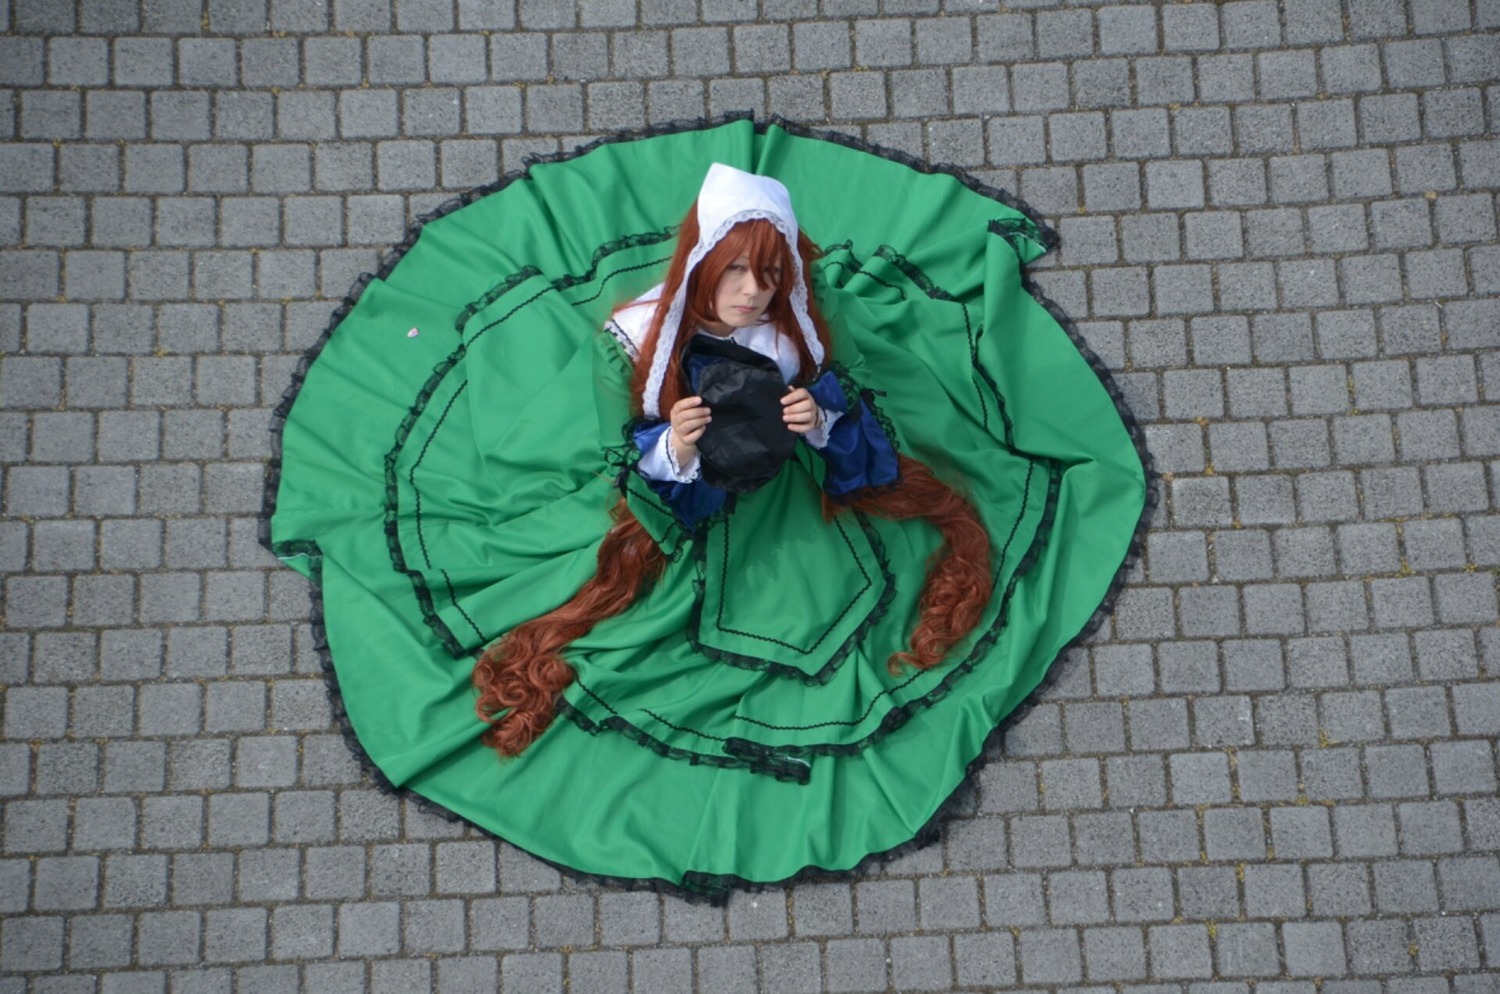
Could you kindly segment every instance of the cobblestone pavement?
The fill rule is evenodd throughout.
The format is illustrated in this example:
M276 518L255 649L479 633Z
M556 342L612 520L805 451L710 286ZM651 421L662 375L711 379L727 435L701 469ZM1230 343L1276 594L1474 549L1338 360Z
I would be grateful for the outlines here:
M8 0L0 15L0 458L4 465L0 909L0 994L216 994L264 992L863 992L1070 988L1188 994L1481 994L1500 974L1500 651L1495 572L1500 565L1500 269L1495 196L1500 185L1498 0L1240 0L1087 5L1036 0L163 0ZM1123 382L1164 475L1158 524L1112 626L1059 664L1059 677L984 770L971 806L936 846L851 880L734 897L726 909L569 883L527 856L383 796L363 777L334 729L311 644L307 588L255 542L271 407L342 293L419 212L543 153L619 129L750 108L956 164L1027 198L1061 230L1062 250L1035 273Z

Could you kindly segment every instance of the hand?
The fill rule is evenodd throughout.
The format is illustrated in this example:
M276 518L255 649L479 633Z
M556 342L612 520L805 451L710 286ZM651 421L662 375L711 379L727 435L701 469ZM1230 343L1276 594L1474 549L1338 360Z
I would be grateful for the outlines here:
M821 411L807 389L799 387L791 390L780 399L783 409L783 420L790 430L799 434L805 434L821 426L823 420Z
M679 400L669 411L669 437L679 466L686 466L697 454L696 443L712 419L710 409L702 403L701 397L691 396Z

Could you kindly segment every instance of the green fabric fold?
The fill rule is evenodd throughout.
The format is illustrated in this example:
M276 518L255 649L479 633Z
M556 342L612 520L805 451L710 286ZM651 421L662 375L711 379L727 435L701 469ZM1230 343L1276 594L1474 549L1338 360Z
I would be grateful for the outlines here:
M709 888L724 880L777 881L810 867L839 871L911 839L961 781L992 729L1027 696L1108 595L1143 514L1146 474L1114 399L1057 321L1023 289L1019 268L1045 251L1047 238L1033 220L957 180L839 144L740 121L602 146L530 174L427 225L394 270L370 284L321 349L286 417L271 529L273 551L319 581L328 646L344 706L362 749L387 778L544 858L585 873ZM802 452L774 481L690 534L628 468L628 358L601 328L613 308L661 279L677 224L714 160L776 176L790 188L802 227L826 248L814 285L835 334L835 357L875 396L901 447L971 497L993 539L995 594L977 630L932 671L890 674L885 663L911 633L925 566L940 541L929 524L819 513L816 457ZM629 506L670 556L663 578L632 607L568 648L579 679L565 694L560 720L518 759L502 760L480 742L469 679L474 653L508 629L564 602L590 577L623 471Z

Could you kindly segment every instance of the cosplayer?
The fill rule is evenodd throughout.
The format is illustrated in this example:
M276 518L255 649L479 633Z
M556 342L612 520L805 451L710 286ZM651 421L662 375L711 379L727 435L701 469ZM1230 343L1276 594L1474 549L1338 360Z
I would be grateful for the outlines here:
M1052 245L1052 234L1000 195L959 177L768 124L739 120L605 143L477 190L427 220L339 310L278 409L279 447L267 484L266 544L317 588L313 636L334 683L333 706L374 776L568 871L724 897L730 887L843 870L926 837L987 751L998 725L1028 698L1063 649L1101 618L1149 506L1142 458L1109 381L1026 286L1023 269Z
M620 309L607 328L634 362L629 392L636 419L627 427L639 458L621 474L639 474L700 542L707 525L787 468L798 436L825 462L823 510L826 517L856 511L893 520L927 518L944 539L927 571L909 647L888 657L892 676L906 666L928 670L973 629L992 591L989 537L972 507L919 461L897 455L867 396L849 393L835 368L830 339L809 279L818 250L798 226L786 188L776 180L714 163L682 225L665 282ZM565 649L599 622L629 609L643 590L660 576L667 559L656 538L635 518L622 495L613 526L599 548L597 574L565 605L511 630L480 657L474 669L478 715L492 724L485 740L504 755L517 755L544 732L555 716L557 698L574 679ZM823 520L808 520L798 527L828 528Z

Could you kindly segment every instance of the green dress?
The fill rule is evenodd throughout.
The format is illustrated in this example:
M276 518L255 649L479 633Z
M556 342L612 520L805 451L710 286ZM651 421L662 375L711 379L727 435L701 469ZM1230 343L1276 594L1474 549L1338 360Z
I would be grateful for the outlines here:
M1053 658L1093 620L1121 572L1148 503L1143 461L1111 390L1054 317L1023 288L1021 267L1046 251L1049 235L1022 213L956 178L824 139L744 120L604 145L529 172L424 225L417 240L340 314L282 408L281 453L268 489L270 548L316 582L336 687L359 745L384 778L549 861L585 874L657 882L717 895L729 884L776 882L811 870L843 871L912 840L961 783L995 727L1039 684ZM613 308L661 280L678 224L712 161L779 178L790 189L802 227L825 249L813 287L833 330L833 357L874 403L899 450L925 462L973 501L992 537L995 592L976 630L935 669L889 674L886 659L907 644L936 531L924 521L893 522L845 511L826 523L819 506L820 460L804 446L773 481L693 530L685 529L630 467L629 357L603 328ZM626 612L599 625L565 653L578 673L551 728L518 758L502 759L481 743L470 677L475 654L508 629L564 603L588 579L622 485L631 508L668 555L664 576Z

